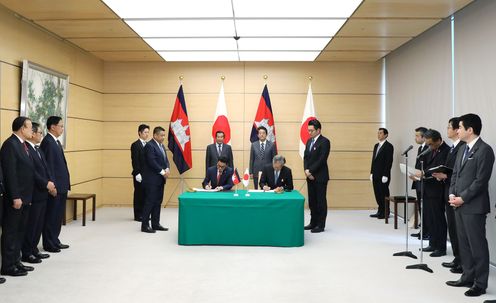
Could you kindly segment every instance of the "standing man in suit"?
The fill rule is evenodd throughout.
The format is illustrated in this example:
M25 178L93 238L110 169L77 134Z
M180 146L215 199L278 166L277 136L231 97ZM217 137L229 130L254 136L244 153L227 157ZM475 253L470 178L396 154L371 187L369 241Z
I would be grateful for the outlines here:
M391 176L391 171L393 160L394 148L392 144L387 141L388 131L386 128L379 128L377 134L379 142L375 144L373 151L371 164L370 179L373 184L374 193L378 209L377 213L369 215L371 217L375 217L379 219L383 219L390 214L385 214L385 198L389 196L389 187Z
M41 253L37 247L40 240L45 220L47 202L49 194L55 197L57 193L53 180L52 174L48 169L48 165L43 154L38 145L42 142L43 132L38 123L32 121L32 128L33 134L32 138L27 140L28 151L33 161L35 172L35 181L32 201L29 212L27 227L22 246L22 261L29 263L41 263L41 259L50 257L49 255Z
M423 127L419 127L415 129L415 142L420 145L417 151L417 155L415 165L415 169L421 170L421 161L425 157L417 157L425 151L429 147L425 143L425 139L424 135L428 128ZM412 183L412 189L416 189L416 194L419 213L420 216L421 212L421 182L417 180L414 176L410 176L410 178L413 182ZM429 240L429 230L428 221L426 217L426 213L424 213L422 225L423 230L423 234L424 240ZM420 232L416 233L412 233L411 236L420 239Z
M202 183L203 188L210 190L211 189L216 189L220 191L226 191L231 189L233 185L232 176L234 172L233 168L227 167L227 158L224 156L220 156L218 159L217 165L208 168L206 173L206 177Z
M225 156L227 159L227 166L233 168L234 168L233 163L233 155L231 146L227 144L224 144L225 135L223 131L216 131L216 142L207 146L206 153L206 164L205 169L207 170L209 167L217 165L218 159L221 156Z
M448 228L448 232L454 257L453 261L449 262L443 262L442 266L450 268L450 272L461 274L463 271L461 265L455 216L454 208L449 205L449 190L451 181L452 171L446 174L442 173L433 173L434 177L444 181L444 198L445 210ZM447 136L452 140L453 144L451 147L446 160L445 166L453 169L455 165L455 161L459 150L463 150L465 143L459 139L458 133L459 125L459 120L457 116L449 120L447 131Z
M271 163L272 160L275 155L275 147L273 143L267 139L267 129L263 126L259 126L257 129L259 141L253 142L251 145L250 155L249 170L250 175L253 179L254 183L254 188L258 189L259 174L263 169L264 166Z
M3 176L1 165L1 160L0 162L0 227L2 226L3 210L3 197L5 193L4 189ZM2 284L6 282L5 278L1 277L0 278L0 284Z
M306 176L308 195L308 201L311 214L311 222L303 228L306 230L311 230L312 233L319 233L324 231L326 222L327 210L327 201L326 197L327 191L327 186L329 179L329 173L327 161L330 153L331 144L329 140L321 134L321 123L316 119L308 122L308 132L311 138L307 141L304 153L304 171Z
M423 249L426 252L431 252L430 257L438 257L446 255L447 229L447 225L444 211L445 207L444 192L444 182L434 177L428 170L435 167L445 164L450 148L442 139L441 135L437 130L429 129L424 135L427 144L431 150L425 155L424 172L424 213L430 214L426 217L430 220L428 223L430 230L429 246ZM422 177L419 173L418 177Z
M31 119L21 116L13 120L12 129L13 133L3 144L0 151L1 161L3 169L6 193L5 198L3 225L1 240L2 263L0 271L2 275L17 276L23 276L35 268L23 265L21 262L21 248L29 214L29 207L32 201L34 182L34 167L33 162L28 152L28 148L26 144L26 140L32 137L32 128Z
M149 126L145 124L141 124L138 128L138 140L132 143L131 148L132 171L134 190L133 202L134 212L134 220L140 222L142 221L143 200L142 185L141 186L142 178L141 172L144 164L144 155L143 150L149 135Z
M274 190L275 192L292 191L294 187L293 186L293 181L291 169L285 166L286 160L282 155L277 155L273 157L272 164L268 164L263 168L263 172L260 181L260 186L264 191L270 190Z
M455 217L457 228L461 261L463 270L463 274L459 280L446 282L451 286L466 286L471 288L464 295L469 296L479 296L486 291L489 273L489 253L486 235L486 218L490 210L490 203L488 185L490 179L495 158L492 148L479 137L482 127L481 118L475 114L467 114L460 117L459 128L458 132L460 139L466 143L464 150L458 153L451 181L449 200L451 206L455 208Z
M169 229L160 225L160 218L161 204L163 200L164 189L166 181L170 174L170 167L163 143L165 136L165 129L159 126L156 126L153 131L153 139L146 144L144 150L144 165L142 171L143 178L144 206L142 216L142 221L141 232L154 233L158 230L161 231L166 231ZM149 224L151 216L151 228Z
M59 238L61 232L62 220L65 212L67 195L70 190L70 176L63 148L58 138L64 133L64 123L62 117L56 116L50 116L47 120L46 125L48 133L42 140L40 147L44 154L48 165L48 169L52 174L53 181L57 190L57 195L53 196L49 195L47 203L45 222L43 230L43 247L45 251L56 253L60 252L60 250L69 248L69 245L61 243Z

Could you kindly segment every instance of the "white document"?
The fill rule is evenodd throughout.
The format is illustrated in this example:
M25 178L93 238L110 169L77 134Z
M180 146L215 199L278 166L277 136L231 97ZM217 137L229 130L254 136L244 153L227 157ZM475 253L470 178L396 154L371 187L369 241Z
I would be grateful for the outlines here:
M219 192L219 190L217 189L208 189L198 188L194 188L192 189L196 192Z
M251 189L247 191L249 192L264 193L264 192L267 193L274 192L274 190L266 190L268 191L260 190Z
M416 181L417 180L420 180L420 178L416 177L416 175L421 173L421 171L410 166L408 168L408 175L411 176L415 176ZM400 163L399 165L400 167L400 171L404 174L406 174L406 165L404 163Z

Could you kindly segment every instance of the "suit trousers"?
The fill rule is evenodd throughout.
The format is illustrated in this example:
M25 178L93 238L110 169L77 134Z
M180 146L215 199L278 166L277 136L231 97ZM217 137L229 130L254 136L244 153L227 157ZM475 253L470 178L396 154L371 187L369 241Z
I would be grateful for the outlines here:
M307 181L308 197L308 201L311 214L311 218L310 225L314 227L320 227L325 228L327 212L327 201L326 197L327 191L327 182L319 182L308 180Z
M374 193L377 205L378 205L378 214L381 216L385 215L389 215L390 214L385 214L385 198L390 196L389 189L389 179L387 183L382 183L382 176L378 178L380 179L373 178L373 185Z
M253 177L254 187L254 189L258 189L259 185L258 173L256 177L254 173Z
M446 250L447 234L447 225L445 216L444 212L445 208L444 204L443 197L424 197L424 214L429 214L425 218L427 220L430 232L429 245L430 246L436 249L444 251Z
M459 245L457 231L455 216L455 211L453 207L448 204L450 203L446 202L445 205L445 210L447 222L449 238L450 240L454 258L453 262L459 265L461 261L460 260ZM448 197L445 197L447 201L448 201Z
M142 216L142 227L148 227L150 218L151 216L151 224L152 228L160 225L160 220L161 204L163 200L164 188L165 184L160 185L152 184L143 184L144 200L144 206Z
M455 210L455 217L458 235L460 254L461 264L463 269L463 273L460 280L470 282L474 281L474 285L483 289L487 288L489 272L489 254L488 245L486 237L486 214L464 214L459 211L461 210Z
M60 236L63 217L66 209L66 205L67 193L58 193L56 197L50 196L48 198L47 205L46 209L45 222L43 230L43 248L57 248L61 243L58 236Z
M40 240L45 220L47 200L42 201L38 201L31 204L29 213L27 226L22 246L22 256L27 256L35 254L39 252L37 248L38 244Z
M133 198L134 218L136 220L141 220L143 209L144 201L143 194L142 185L139 181L138 183L133 176L134 193Z
M420 182L416 184L418 184L418 188L416 188L417 203L418 205L419 215L422 220L421 219L421 224L423 232L423 235L428 235L430 234L429 221L428 216L429 216L428 212L422 210L423 205L422 204L422 197L420 189Z
M1 271L8 271L13 269L18 262L19 264L21 257L21 248L25 233L28 221L30 206L28 205L24 205L19 209L14 209L10 203L4 203L4 210L3 227L1 239L2 265Z

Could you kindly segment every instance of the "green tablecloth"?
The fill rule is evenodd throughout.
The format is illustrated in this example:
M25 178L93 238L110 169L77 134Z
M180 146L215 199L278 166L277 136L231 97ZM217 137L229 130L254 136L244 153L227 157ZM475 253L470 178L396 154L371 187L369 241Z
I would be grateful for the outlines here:
M185 192L179 196L179 231L178 244L183 245L245 245L268 246L282 246L286 247L303 246L304 242L304 198L298 191L286 192L280 194L272 193L250 193L249 197L245 196L246 191L238 191L239 196L234 196L234 192Z

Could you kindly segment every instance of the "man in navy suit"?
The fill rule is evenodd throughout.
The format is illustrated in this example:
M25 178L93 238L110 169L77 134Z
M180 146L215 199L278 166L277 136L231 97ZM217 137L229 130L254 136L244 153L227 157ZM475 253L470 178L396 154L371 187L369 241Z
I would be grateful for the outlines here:
M144 146L146 145L149 134L149 126L145 124L141 124L138 128L138 140L132 143L131 147L132 171L134 190L133 200L134 214L134 220L140 222L142 221L143 197L141 182L142 182L142 178L141 171L144 164Z
M458 281L447 281L447 285L458 287L471 287L465 292L465 296L478 296L485 294L488 282L489 270L489 253L486 235L486 217L490 211L489 184L495 159L493 149L479 137L482 127L481 118L475 114L467 114L460 117L458 133L461 140L466 143L464 150L458 152L451 180L449 199L450 205L455 208L455 217L458 235L460 255L463 273Z
M43 230L43 247L46 251L56 253L60 252L60 249L67 249L70 245L62 244L59 239L63 216L65 212L67 195L70 188L70 176L63 148L58 138L64 133L64 123L62 118L58 116L50 116L47 120L46 126L48 132L42 141L40 147L45 156L49 171L52 173L52 180L57 190L57 195L48 197L46 212L45 222Z
M306 176L308 192L308 201L311 214L311 223L304 227L305 230L311 230L312 233L319 233L324 231L326 222L327 210L327 186L329 179L329 173L327 161L330 153L331 144L329 140L321 134L321 123L316 119L308 122L308 132L311 138L307 141L304 153L304 171Z
M230 145L224 143L225 135L224 131L216 131L216 142L211 144L207 146L206 151L206 164L205 169L207 170L208 168L217 164L219 156L224 156L228 159L227 165L232 168L234 167L233 162L233 154L232 149Z
M3 144L0 151L1 161L4 176L6 195L5 194L3 225L1 240L2 263L0 271L2 275L17 276L27 275L27 271L31 271L35 268L28 266L24 266L21 262L21 247L25 232L29 213L29 205L31 204L34 184L34 167L33 162L28 152L28 148L25 141L32 136L32 124L30 119L26 117L20 116L13 120L12 129L13 133Z
M38 123L32 122L33 137L27 140L28 151L33 161L35 172L35 181L32 202L30 207L27 227L22 246L22 261L29 263L41 263L41 259L50 257L49 255L41 253L37 247L40 240L45 220L46 207L49 194L55 197L57 193L53 180L52 174L48 169L44 154L39 148L38 144L42 142L43 132Z
M148 233L155 233L156 230L162 231L166 231L169 229L160 225L160 214L164 191L166 180L169 176L170 172L170 167L163 143L165 136L165 129L159 126L154 128L153 133L153 139L146 144L144 150L144 165L142 170L144 201L144 206L142 214L142 222L141 231ZM149 224L151 215L151 229Z
M212 166L207 169L206 176L202 184L203 188L208 189L216 189L220 191L226 190L230 190L233 185L232 178L233 172L233 168L227 167L228 159L224 156L218 157L218 161L216 166Z
M275 192L292 191L294 187L293 184L293 179L291 169L285 166L286 160L282 155L275 155L272 160L272 164L264 166L260 180L260 187L264 190L274 190Z

